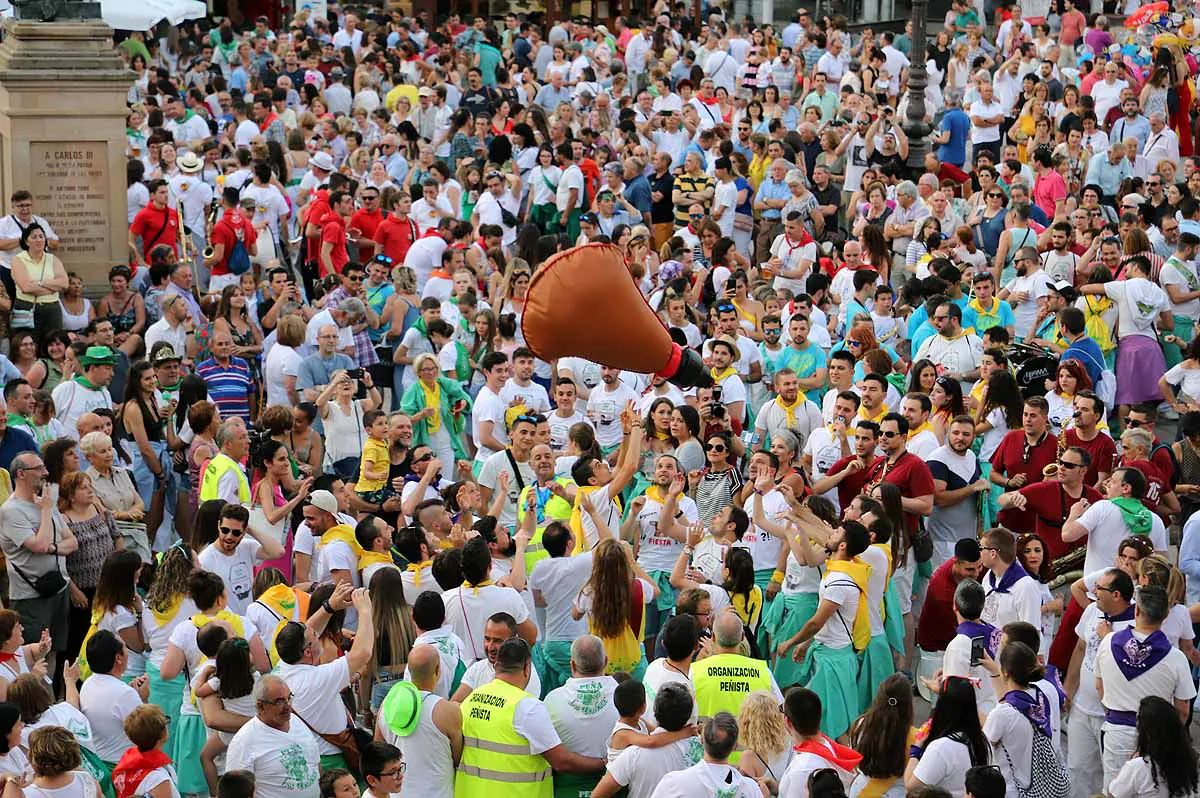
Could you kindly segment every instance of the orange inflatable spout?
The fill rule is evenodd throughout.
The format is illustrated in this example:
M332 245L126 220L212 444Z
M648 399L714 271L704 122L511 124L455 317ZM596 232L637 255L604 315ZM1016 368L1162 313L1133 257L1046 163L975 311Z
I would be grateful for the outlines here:
M684 387L711 384L711 379L695 351L683 349L673 342L664 324L646 302L627 268L622 251L612 244L588 244L554 255L534 274L528 289L522 317L522 329L527 346L542 360L549 361L570 356L582 357L608 367L661 376Z

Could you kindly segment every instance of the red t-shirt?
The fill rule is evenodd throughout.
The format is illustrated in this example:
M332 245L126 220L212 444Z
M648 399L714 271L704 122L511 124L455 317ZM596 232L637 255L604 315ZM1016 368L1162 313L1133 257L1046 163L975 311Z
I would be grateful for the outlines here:
M922 608L916 633L916 641L920 648L929 652L944 651L949 642L956 636L958 623L953 604L954 594L958 583L954 576L953 568L956 562L955 558L950 558L936 569L930 578L926 591L926 597Z
M154 203L150 203L138 211L130 227L133 237L142 239L144 256L147 260L154 246L162 244L171 246L179 257L179 235L180 231L177 211L169 207L160 210L155 207Z
M868 480L872 469L868 467L847 476L841 481L837 487L839 499L839 503L842 508L848 507L851 501L861 493ZM855 454L836 461L826 472L827 476L836 475L842 472L854 460L858 458Z
M1046 556L1050 559L1058 558L1079 547L1086 545L1086 538L1067 544L1061 540L1061 528L1067 517L1071 507L1077 500L1067 494L1061 482L1056 481L1041 481L1022 487L1018 492L1027 499L1027 509L1036 515L1036 523L1034 530L1045 542L1047 551ZM1099 490L1084 484L1083 496L1090 504L1100 501L1103 497Z
M1067 446L1079 447L1087 451L1091 458L1091 463L1085 476L1084 481L1085 485L1092 486L1098 484L1098 477L1100 473L1111 473L1117 454L1116 444L1107 434L1099 433L1092 441L1082 441L1076 429L1072 428L1065 431L1065 437Z
M870 475L867 482L875 482L887 468L883 481L896 485L900 490L903 497L915 498L934 494L935 487L932 475L928 466L921 458L914 454L906 451L888 469L886 457L878 459L868 471ZM910 537L918 531L919 515L905 512L904 516L909 529Z
M329 258L336 273L340 275L343 267L349 262L349 255L346 247L348 238L346 225L338 214L331 212L325 216L321 226L320 245L321 250L328 243L333 243ZM323 278L328 276L329 272L323 260L318 259L320 266L319 275Z
M382 212L377 209L374 213L370 213L360 208L351 216L349 227L357 229L361 234L360 239L368 239L372 242L376 241L377 230L384 218ZM358 262L365 263L374 255L374 244L360 244L356 246L358 254Z
M310 222L321 226L323 218L332 211L329 202L329 190L318 190L313 193L313 198L306 207L302 219L307 227ZM306 238L309 259L313 261L319 261L320 237L313 238Z
M1131 468L1142 472L1146 481L1146 490L1142 500L1143 504L1152 511L1157 512L1158 506L1163 496L1172 490L1168 479L1157 464L1151 461L1143 460L1124 461L1120 464L1122 468Z
M1024 459L1025 435L1024 430L1018 429L1007 433L990 460L994 472L1002 474L1011 479L1018 474L1026 474L1026 486L1043 480L1042 471L1045 466L1056 461L1057 455L1057 437L1047 433L1041 443L1031 449L1027 463ZM1035 523L1034 515L1031 511L1006 508L999 513L998 521L1001 526L1014 531L1024 531L1034 527Z
M228 263L235 244L239 238L245 246L248 254L250 249L256 242L257 235L249 218L238 208L225 211L224 215L213 228L210 242L214 247L219 244L224 244L222 260L212 267L211 273L215 275L225 275L230 274Z
M374 240L382 246L382 254L392 259L392 266L401 265L404 261L408 251L415 240L420 237L419 229L415 221L410 217L400 220L395 215L391 215L382 221L378 226Z

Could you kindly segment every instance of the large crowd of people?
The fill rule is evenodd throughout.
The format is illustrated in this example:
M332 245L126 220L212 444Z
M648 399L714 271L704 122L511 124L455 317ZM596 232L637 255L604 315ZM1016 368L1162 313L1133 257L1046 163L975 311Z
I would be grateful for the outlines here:
M1191 2L1122 27L1137 3L955 1L920 53L911 31L848 30L845 18L800 11L777 25L659 0L649 13L615 19L438 18L347 6L288 20L207 21L117 38L133 78L128 97L129 262L112 266L101 297L57 254L60 238L28 190L15 190L0 226L1 407L0 412L0 790L5 798L341 798L525 796L788 798L1196 798L1200 782L1188 731L1200 658L1200 356L1200 165ZM712 384L692 388L573 356L547 362L525 343L521 322L532 279L552 255L585 243L611 244L672 339L702 356ZM627 320L599 306L574 323L601 337ZM910 104L909 79L925 64L924 104Z

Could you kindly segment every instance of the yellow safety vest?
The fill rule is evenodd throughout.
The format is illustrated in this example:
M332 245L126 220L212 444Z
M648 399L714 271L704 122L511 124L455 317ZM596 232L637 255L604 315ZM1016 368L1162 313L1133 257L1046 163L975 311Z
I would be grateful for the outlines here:
M745 697L755 691L772 692L772 683L770 669L764 661L732 653L722 653L694 662L691 668L691 678L695 689L697 713L701 720L712 717L719 712L726 711L737 717ZM740 755L736 750L730 757L730 763L735 764Z
M476 689L467 697L462 706L463 753L456 775L455 798L496 798L498 788L502 788L505 798L553 798L552 769L545 758L531 752L529 741L514 730L515 710L522 700L535 698L528 693L501 680L497 679Z
M527 578L538 562L549 557L544 547L542 539L546 526L556 520L569 525L573 509L572 504L555 495L551 495L543 510L544 522L536 526L535 531L526 547L524 561ZM536 486L528 484L520 493L517 506L518 510L518 526L523 523L526 513L526 504L529 491ZM565 486L573 484L570 479L559 477L555 481Z
M239 483L238 492L239 503L248 504L251 499L250 487L244 471L233 459L222 453L218 453L207 464L202 475L199 496L200 501L206 501L219 498L218 489L218 484L226 472L232 470L237 474Z

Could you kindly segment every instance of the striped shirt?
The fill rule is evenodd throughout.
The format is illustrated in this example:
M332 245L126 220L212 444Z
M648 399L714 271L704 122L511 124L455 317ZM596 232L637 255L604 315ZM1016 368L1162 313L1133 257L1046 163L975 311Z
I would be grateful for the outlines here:
M221 366L212 357L197 365L196 372L206 383L210 399L220 410L222 418L238 417L249 423L250 417L249 394L253 387L253 383L247 361L239 357L233 356L228 366Z
M691 192L701 192L707 189L715 189L715 180L707 174L701 172L694 176L684 172L675 178L673 186L674 191ZM689 224L688 212L691 202L675 205L675 225L677 229L685 227ZM708 208L711 202L699 203Z

